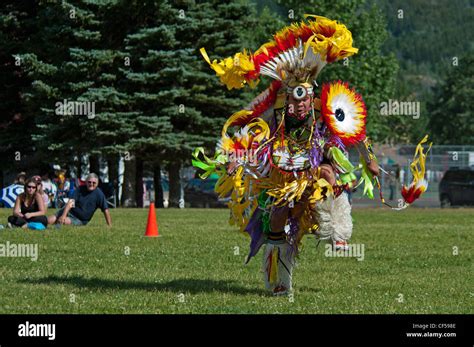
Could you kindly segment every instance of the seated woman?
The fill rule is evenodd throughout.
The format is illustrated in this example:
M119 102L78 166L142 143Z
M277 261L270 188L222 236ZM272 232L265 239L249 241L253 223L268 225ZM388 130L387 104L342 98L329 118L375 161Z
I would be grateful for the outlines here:
M34 180L31 178L25 182L24 193L21 193L16 199L13 211L13 216L8 217L9 226L27 228L28 224L32 222L40 223L47 227L46 208L41 194L37 191L38 187Z

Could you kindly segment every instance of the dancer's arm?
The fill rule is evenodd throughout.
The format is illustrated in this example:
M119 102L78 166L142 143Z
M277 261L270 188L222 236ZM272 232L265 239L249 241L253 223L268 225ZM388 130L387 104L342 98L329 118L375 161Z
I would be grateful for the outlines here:
M362 156L367 165L367 167L371 173L375 176L379 176L379 167L378 162L374 154L369 148L370 144L369 145L369 140L367 137L364 141L357 144L357 148L359 152Z

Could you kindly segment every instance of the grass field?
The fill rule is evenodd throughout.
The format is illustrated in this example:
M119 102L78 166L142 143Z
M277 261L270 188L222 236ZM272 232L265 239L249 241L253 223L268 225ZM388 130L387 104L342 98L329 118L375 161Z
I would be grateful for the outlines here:
M313 313L473 313L474 293L473 259L474 251L474 209L441 210L412 208L402 212L395 212L379 209L357 209L353 212L354 228L352 243L365 244L364 260L325 257L323 243L317 249L315 239L307 236L294 275L294 297L271 297L263 289L260 252L247 266L242 265L248 250L248 239L227 224L228 210L185 209L157 210L160 238L143 238L147 216L147 209L116 209L111 211L114 225L112 229L107 229L102 214L98 211L90 224L84 228L64 227L60 229L50 228L46 231L0 230L0 243L38 243L38 261L27 258L0 257L0 313ZM0 219L3 224L12 210L0 209Z

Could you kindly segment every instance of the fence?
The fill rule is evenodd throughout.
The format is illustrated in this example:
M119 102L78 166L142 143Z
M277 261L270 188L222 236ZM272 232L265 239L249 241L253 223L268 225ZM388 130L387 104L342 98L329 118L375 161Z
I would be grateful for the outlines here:
M447 170L454 167L461 168L465 168L469 167L474 169L474 146L437 145L432 147L427 157L426 164L426 176L428 183L428 188L422 198L424 206L439 206L439 183ZM397 179L394 180L382 172L380 178L383 188L383 194L386 199L390 198L391 187L394 191L393 201L397 201L400 197L401 184L410 185L412 178L410 168L410 164L413 158L415 152L416 146L412 145L404 145L400 146L376 146L375 151L381 167L386 171L393 174L396 178L397 168L399 174ZM350 151L350 158L352 162L358 162L358 155L357 151ZM361 197L361 189L353 195L356 199Z

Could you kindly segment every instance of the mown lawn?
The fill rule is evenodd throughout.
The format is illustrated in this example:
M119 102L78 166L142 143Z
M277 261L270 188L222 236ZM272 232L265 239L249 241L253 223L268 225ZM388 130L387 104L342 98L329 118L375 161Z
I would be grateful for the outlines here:
M294 295L289 297L271 297L263 289L260 254L247 265L243 264L250 240L227 224L228 210L206 209L175 209L157 210L160 238L143 238L148 211L144 209L112 209L113 229L107 229L102 214L98 211L88 227L50 228L46 231L0 230L0 243L37 243L39 250L37 262L27 258L0 257L0 313L313 313L473 313L474 293L473 255L474 247L474 209L441 210L412 208L402 212L395 212L382 209L361 209L353 211L354 227L352 242L365 246L364 260L325 257L324 243L317 248L314 238L306 236L294 277ZM0 219L3 224L12 210L0 209Z

